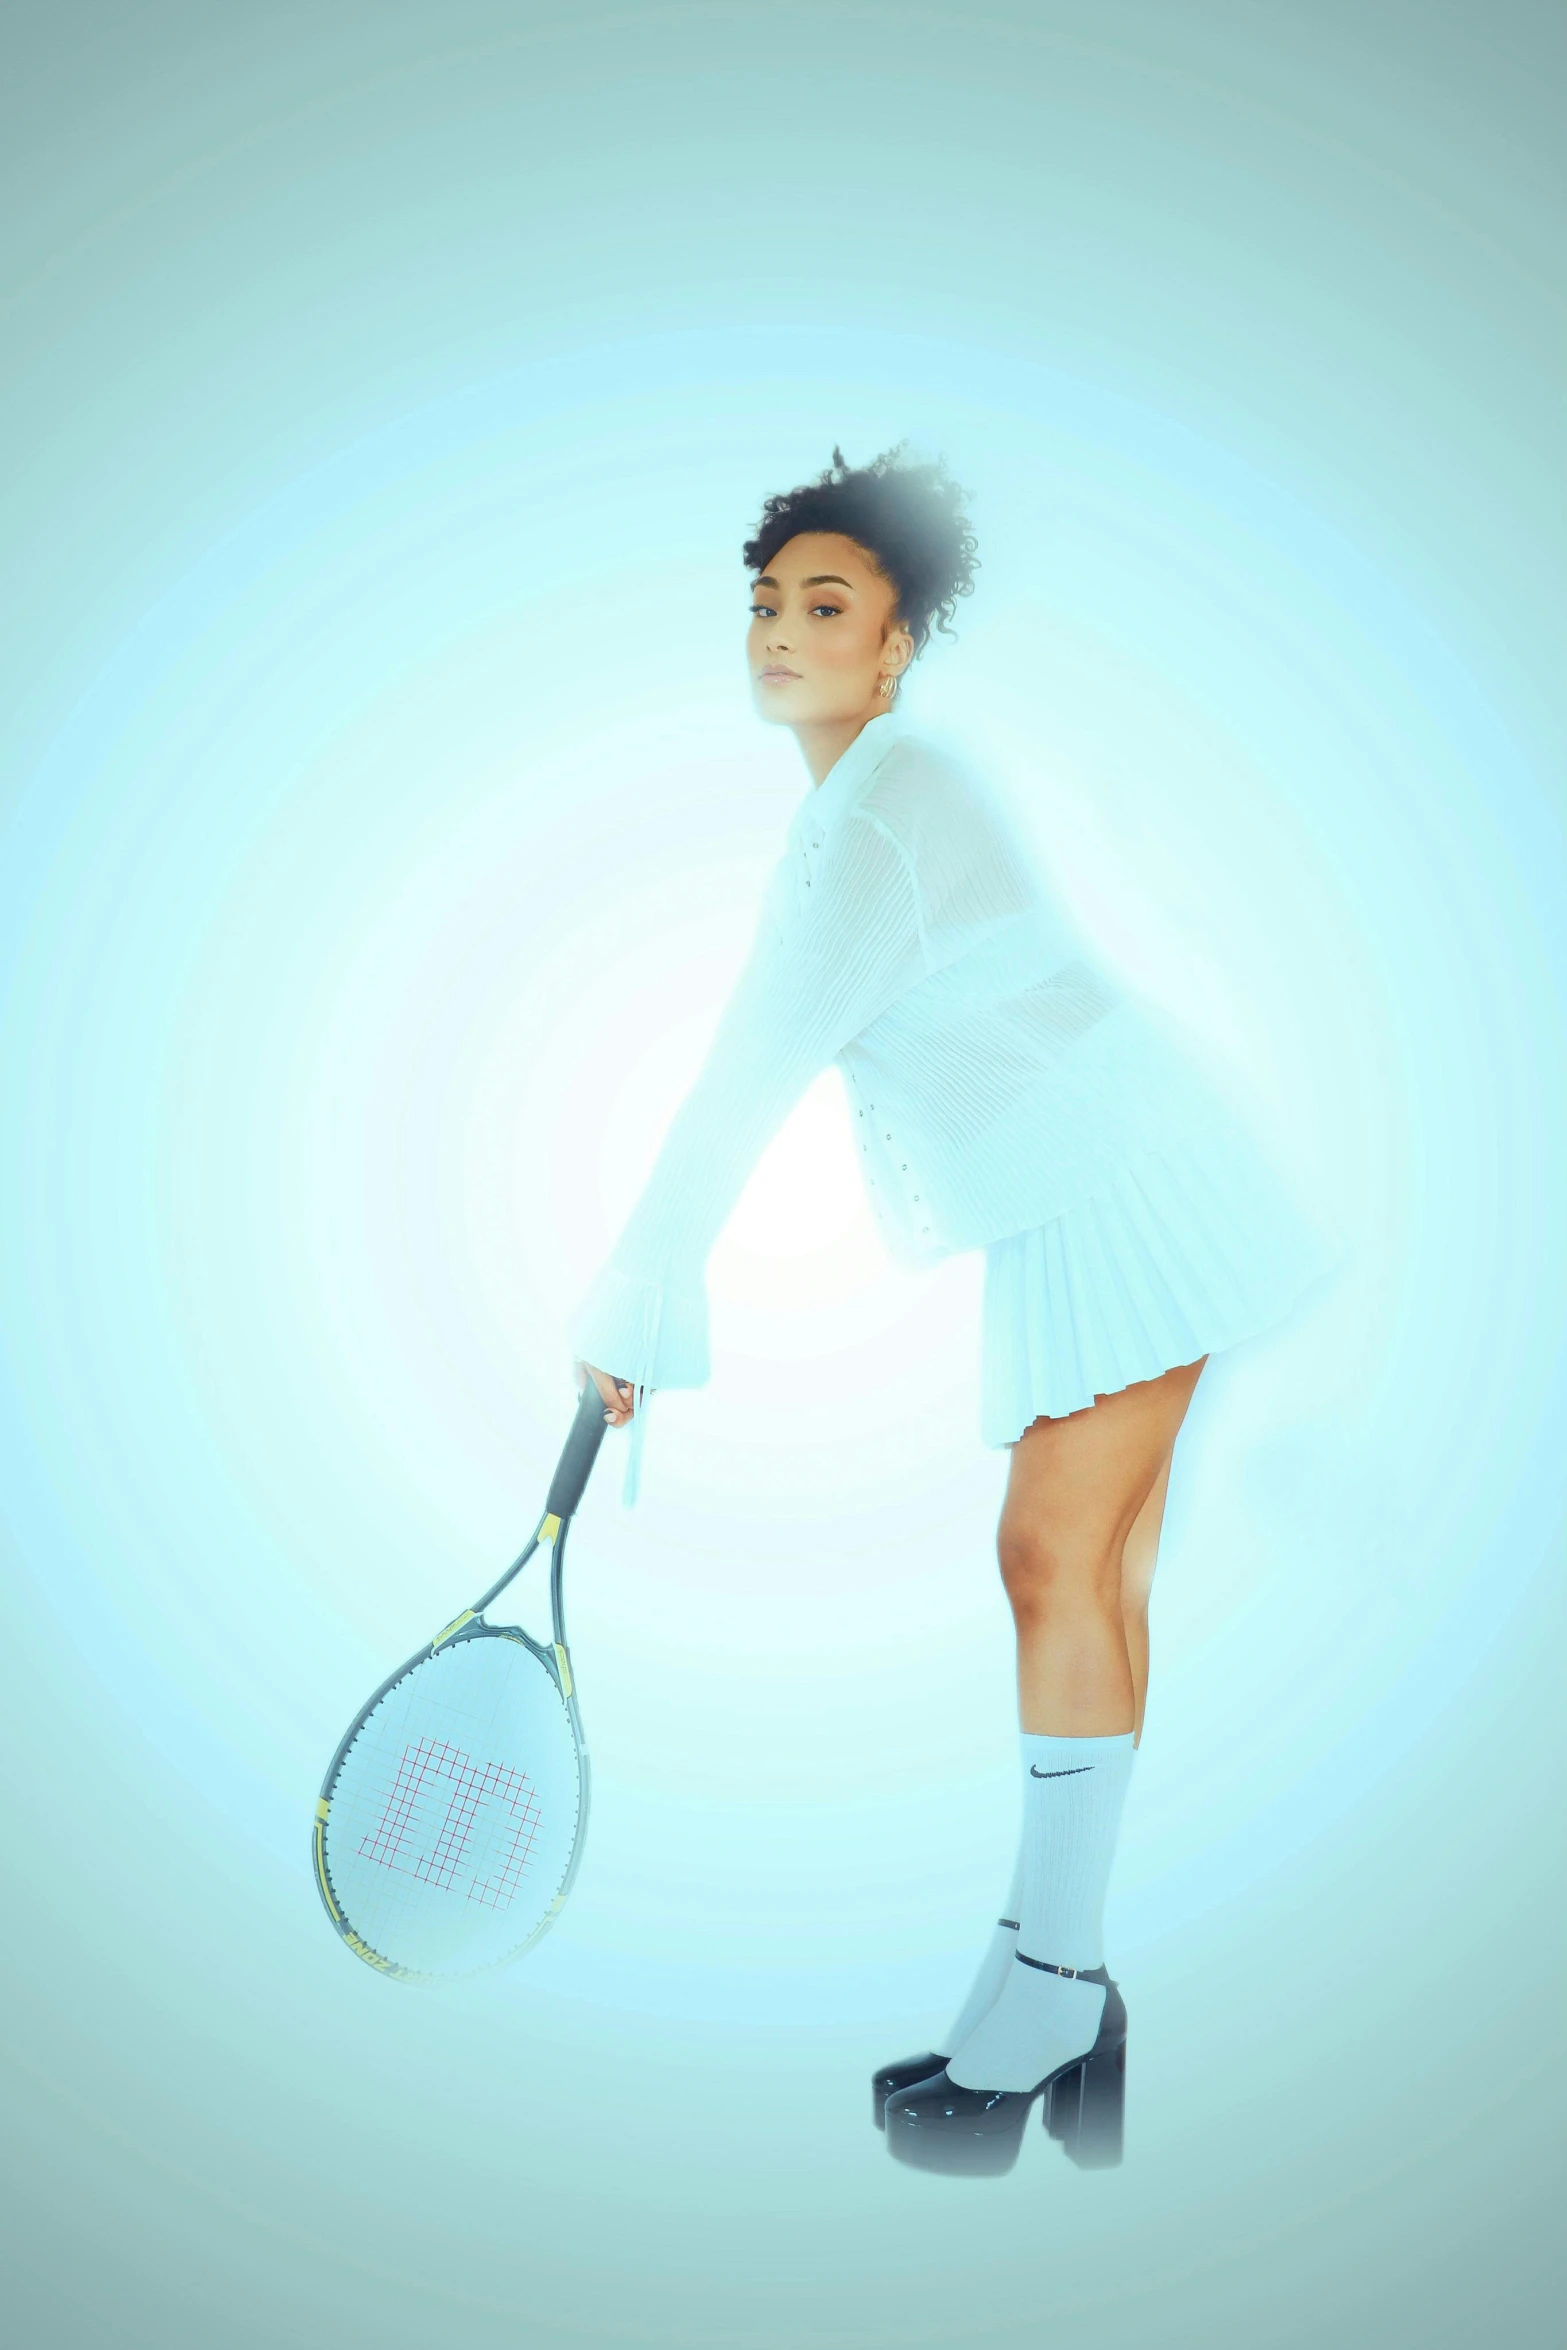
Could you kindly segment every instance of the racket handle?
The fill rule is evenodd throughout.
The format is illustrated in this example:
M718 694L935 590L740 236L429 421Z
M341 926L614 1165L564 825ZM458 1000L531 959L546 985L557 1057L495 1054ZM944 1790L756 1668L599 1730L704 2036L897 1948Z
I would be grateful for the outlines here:
M591 1375L585 1381L577 1412L551 1482L545 1510L564 1520L573 1514L580 1501L606 1431L603 1400Z

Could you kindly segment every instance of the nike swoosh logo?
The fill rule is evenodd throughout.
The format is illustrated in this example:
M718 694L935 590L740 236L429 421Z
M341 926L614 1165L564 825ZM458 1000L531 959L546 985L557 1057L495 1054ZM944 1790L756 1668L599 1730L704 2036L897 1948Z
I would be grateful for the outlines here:
M1041 1771L1035 1766L1030 1766L1031 1775L1038 1779L1067 1775L1080 1775L1090 1770L1095 1766L1076 1766L1068 1769L1055 1771Z

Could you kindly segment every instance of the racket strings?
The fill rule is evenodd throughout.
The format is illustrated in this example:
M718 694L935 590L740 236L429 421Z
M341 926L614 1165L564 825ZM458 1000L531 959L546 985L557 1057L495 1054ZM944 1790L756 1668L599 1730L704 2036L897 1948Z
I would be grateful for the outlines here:
M468 1754L443 1741L427 1737L406 1748L379 1824L359 1844L360 1855L387 1868L404 1869L420 1880L446 1890L454 1887L482 1807L490 1802L504 1808L512 1820L512 1833L497 1876L468 1881L464 1896L498 1909L510 1906L531 1855L541 1817L537 1793L527 1775L500 1763L476 1764ZM453 1792L433 1848L410 1853L404 1849L427 1778L448 1779Z
M324 1866L344 1922L384 1961L412 1973L457 1974L499 1962L527 1943L552 1913L576 1846L584 1795L583 1764L567 1706L547 1665L525 1643L486 1631L421 1659L400 1676L359 1726L330 1788L323 1834Z

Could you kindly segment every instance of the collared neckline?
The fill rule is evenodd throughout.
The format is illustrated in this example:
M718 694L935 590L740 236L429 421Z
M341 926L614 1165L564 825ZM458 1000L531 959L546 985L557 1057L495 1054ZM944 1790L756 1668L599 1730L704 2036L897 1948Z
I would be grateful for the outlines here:
M799 820L821 825L831 820L850 802L857 786L877 768L894 741L906 734L908 722L904 713L896 707L869 719L830 768L820 783L809 786L798 810Z

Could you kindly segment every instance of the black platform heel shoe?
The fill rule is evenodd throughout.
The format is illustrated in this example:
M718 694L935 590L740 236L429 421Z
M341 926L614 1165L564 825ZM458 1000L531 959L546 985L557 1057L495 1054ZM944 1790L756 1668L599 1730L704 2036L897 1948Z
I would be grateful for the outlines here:
M889 2098L902 2090L923 2082L944 2071L948 2056L934 2051L927 2051L919 2055L898 2061L882 2068L873 2075L873 2117L877 2128L885 2129L885 2108ZM1007 1917L997 1919L998 1927L1018 1932L1019 1920Z
M1124 2083L1124 2062L1116 2063L1115 2050L1124 2050L1127 2012L1105 1968L1074 1969L1020 1956L1022 1962L1061 1976L1099 1983L1107 1990L1098 2033L1091 2049L1069 2059L1025 2092L970 2088L952 2081L946 2070L889 2096L884 2119L890 2154L912 2166L965 2175L997 2175L1013 2168L1034 2098L1044 2095L1046 2126L1050 2126L1053 2088L1092 2071L1090 2141L1102 2146L1105 2133L1098 2119L1112 2080ZM1061 2106L1062 2143L1069 2150L1082 2144L1081 2097L1075 2118L1070 2087Z

